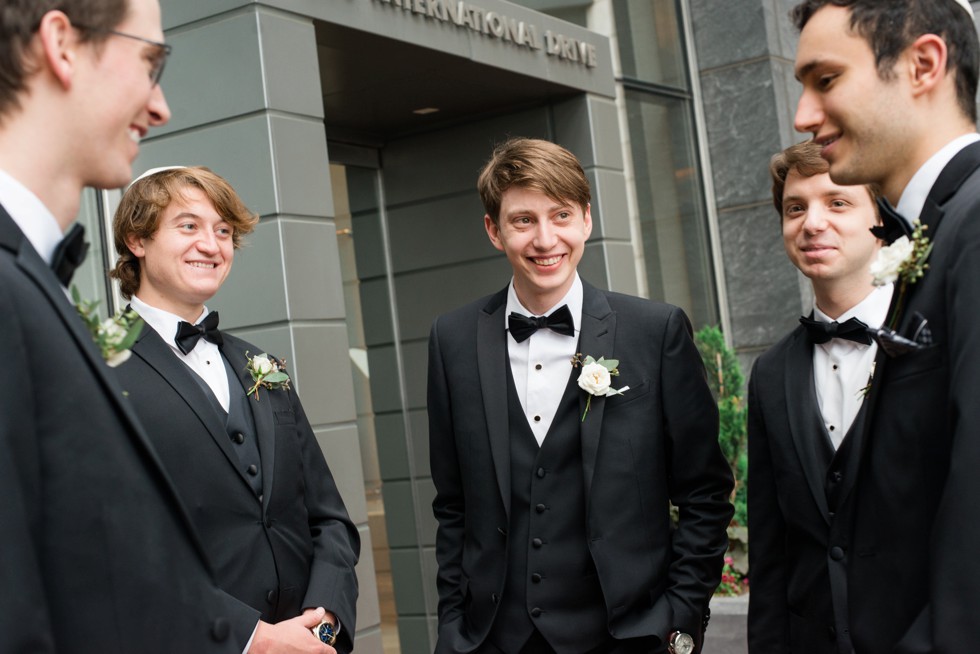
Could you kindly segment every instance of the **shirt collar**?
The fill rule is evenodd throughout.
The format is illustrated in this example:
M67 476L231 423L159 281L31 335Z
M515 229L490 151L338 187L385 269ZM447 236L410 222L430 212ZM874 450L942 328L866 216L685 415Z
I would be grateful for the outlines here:
M555 310L563 305L567 305L572 317L575 331L579 332L581 328L581 319L583 304L583 285L576 271L572 286L563 298L541 315L548 316ZM509 328L509 314L515 311L522 314L530 316L534 314L523 306L517 296L512 277L508 290L507 301L505 309L505 328Z
M153 328L174 351L179 351L176 347L175 339L177 332L178 324L183 321L181 317L164 310L153 307L144 302L134 295L130 302L131 306L149 326ZM205 306L202 313L194 323L199 322L209 314L209 310Z
M896 209L901 216L910 224L920 216L928 195L942 171L955 155L970 144L980 140L980 134L973 132L956 138L948 143L925 162L915 174L904 189Z
M64 235L54 216L35 194L17 180L4 171L0 169L0 202L34 248L46 263L50 265L54 251Z
M856 318L870 327L877 328L884 324L891 301L894 288L893 284L888 284L874 288L862 301L839 316L835 321L842 323L851 318ZM817 307L814 302L813 313L814 319L823 322L834 322L835 319L831 318Z

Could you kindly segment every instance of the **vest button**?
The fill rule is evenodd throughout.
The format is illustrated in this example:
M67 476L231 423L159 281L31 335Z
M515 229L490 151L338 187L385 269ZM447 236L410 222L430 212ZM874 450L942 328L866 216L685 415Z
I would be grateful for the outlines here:
M536 618L540 616L542 612L541 608L536 607L531 609L530 614L532 617Z
M833 481L837 483L841 482L843 477L841 472L837 471L836 471L831 474L831 476Z
M247 470L246 470L248 474L252 476L256 476L258 473L257 466L253 464L252 464L248 466Z
M531 579L533 583L539 583L543 580L541 575L537 573L533 573L531 576Z
M536 472L537 477L539 478L543 478L546 476L546 472L544 468L543 467L539 467Z
M831 548L830 553L831 558L835 561L841 561L844 557L844 551L840 546L835 546Z
M533 540L532 538L532 545L534 548L538 548L542 547L543 543L542 539L538 538L534 538Z
M546 511L547 509L546 505L542 504L537 504L535 508L536 512L540 514Z
M241 432L238 432L234 434L232 438L235 443L240 445L244 443L245 437Z

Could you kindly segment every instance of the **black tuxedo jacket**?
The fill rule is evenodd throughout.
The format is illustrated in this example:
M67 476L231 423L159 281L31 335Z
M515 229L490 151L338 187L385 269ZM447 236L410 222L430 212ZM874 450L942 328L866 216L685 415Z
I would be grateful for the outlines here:
M690 323L679 308L601 290L584 283L584 304L578 351L585 355L620 359L615 387L631 387L623 396L592 397L591 407L580 428L590 552L602 587L610 634L618 639L654 636L663 639L675 628L698 635L707 603L719 580L731 514L732 473L718 446L718 410L705 382L703 365L692 340ZM438 524L436 554L438 562L439 634L436 652L470 652L484 641L492 624L505 577L511 487L506 369L509 364L504 317L507 289L436 319L429 341L428 409L432 476L437 493L432 505ZM680 507L680 525L674 532L670 525L668 501ZM582 390L578 409L584 412L587 396Z
M218 589L191 522L147 436L58 281L6 212L0 207L0 334L5 342L0 386L0 589L0 651L5 653L86 652L242 652L260 614Z
M848 550L850 629L858 653L980 652L980 621L976 616L977 581L980 577L980 398L980 334L976 325L980 308L980 142L966 147L946 166L930 192L920 218L934 244L925 276L908 288L898 330L909 334L919 314L927 320L935 345L891 359L881 352L870 397L871 413L860 475L853 497L853 528L834 535L834 543ZM891 308L900 300L897 286Z
M146 324L129 360L117 368L120 380L194 520L222 588L261 612L264 620L274 622L298 616L304 608L322 606L336 614L343 626L338 644L339 651L350 652L355 631L355 606L358 590L355 568L359 551L359 534L351 521L295 390L260 390L259 400L249 397L261 458L263 491L261 503L249 485L224 423L189 367L185 365L155 331ZM246 368L246 350L252 355L263 353L259 348L224 332L221 352L240 377L229 380L231 394L246 392L254 383Z
M749 382L748 438L751 479L749 486L749 548L751 583L748 635L749 650L752 654L831 653L838 652L828 559L830 528L836 517L826 495L826 479L834 450L820 417L813 377L813 345L801 325L756 360ZM848 492L854 483L854 474L846 474L840 492ZM847 438L860 437L860 422Z

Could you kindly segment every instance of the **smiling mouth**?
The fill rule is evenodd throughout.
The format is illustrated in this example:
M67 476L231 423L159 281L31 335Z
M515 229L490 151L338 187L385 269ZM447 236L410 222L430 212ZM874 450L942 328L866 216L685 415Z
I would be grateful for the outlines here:
M203 269L213 269L217 267L217 263L199 262L191 262L188 264L192 267Z
M554 265L558 263L563 259L563 255L557 255L552 257L544 258L539 258L529 257L530 261L535 264L541 266L550 266Z

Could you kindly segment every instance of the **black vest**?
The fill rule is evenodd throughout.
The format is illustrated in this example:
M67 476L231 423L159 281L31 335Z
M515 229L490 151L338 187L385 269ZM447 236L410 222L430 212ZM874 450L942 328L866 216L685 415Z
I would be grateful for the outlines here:
M511 466L511 500L507 571L503 596L490 638L501 651L517 653L536 629L559 654L576 654L594 649L609 639L605 604L587 541L586 506L580 435L579 390L572 374L543 445L539 448L516 393L509 365L507 371Z
M220 420L224 425L233 449L238 457L240 468L257 498L261 501L262 491L262 469L255 425L249 401L256 401L246 396L242 389L238 376L222 354L221 359L225 369L230 391L229 410L225 411L209 386L200 376L191 369L192 376L197 382L215 410Z

